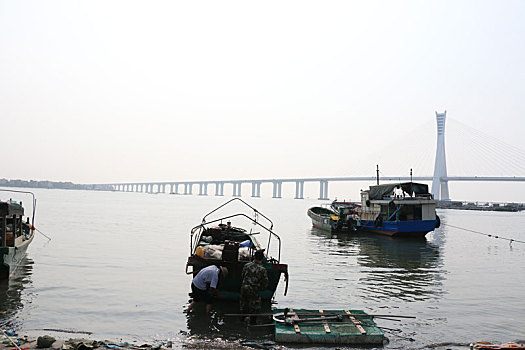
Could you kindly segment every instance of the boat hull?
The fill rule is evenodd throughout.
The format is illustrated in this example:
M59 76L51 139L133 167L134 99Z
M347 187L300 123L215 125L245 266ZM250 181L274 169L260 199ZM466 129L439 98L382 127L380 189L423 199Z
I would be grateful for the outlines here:
M307 214L311 219L312 221L312 225L317 228L323 230L330 232L335 231L335 226L332 219L331 219L329 215L321 215L317 214L310 209Z
M189 257L187 265L193 267L193 278L203 268L212 265L219 265L228 268L228 274L225 278L221 278L217 287L219 294L228 300L238 300L240 297L240 291L242 280L242 270L244 266L249 261L244 261L230 262L219 260L202 258L198 255L194 255ZM272 299L274 295L281 277L283 274L287 280L288 276L288 266L285 264L278 264L266 262L262 264L266 269L268 277L268 287L260 292L261 299L266 300Z
M436 224L436 220L401 221L384 221L381 226L377 226L374 220L360 220L360 229L369 232L391 236L396 237L424 237L429 232L434 231Z
M307 215L311 218L313 226L319 229L330 232L344 232L355 231L356 228L352 225L348 224L346 221L348 218L346 216L342 217L331 211L327 209L320 207L313 207L308 210ZM355 221L350 221L353 223Z
M7 279L11 277L15 272L20 263L26 255L27 249L29 245L32 241L34 237L34 231L32 231L28 238L22 241L15 246L17 247L0 247L0 279Z

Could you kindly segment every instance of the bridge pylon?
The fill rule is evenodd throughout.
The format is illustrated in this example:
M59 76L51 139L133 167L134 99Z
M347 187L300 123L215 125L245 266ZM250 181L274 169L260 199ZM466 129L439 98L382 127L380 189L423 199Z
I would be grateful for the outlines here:
M446 158L445 147L445 132L446 110L442 113L436 112L437 128L437 142L435 164L432 185L432 194L436 200L450 200L448 184L448 180L441 180L447 178Z

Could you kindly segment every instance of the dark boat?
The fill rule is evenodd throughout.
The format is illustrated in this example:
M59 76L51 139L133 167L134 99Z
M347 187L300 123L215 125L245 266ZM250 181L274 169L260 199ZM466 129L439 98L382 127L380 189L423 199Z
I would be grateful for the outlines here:
M410 182L396 183L372 186L367 190L361 192L362 205L360 211L360 229L370 232L378 233L398 237L424 237L428 232L432 231L439 226L439 217L435 214L436 202L428 191L428 186L425 184Z
M34 216L36 204L36 200L33 193L24 191L6 190L0 190L4 192L32 194L33 204L31 222L28 216L24 221L24 209L21 202L14 201L10 199L6 201L0 201L0 279L7 279L14 274L19 264L26 255L26 251L29 245L33 241L35 231L34 224Z
M330 205L330 207L318 206L312 207L308 209L307 215L311 218L313 226L320 229L331 232L347 232L356 231L358 220L359 222L358 212L359 204L351 202L343 202L335 200Z
M273 230L273 222L260 212L239 198L234 198L205 215L200 224L191 230L190 247L190 254L186 267L186 273L196 275L200 269L212 265L228 267L229 274L220 280L217 289L224 298L234 300L239 298L242 279L242 270L245 264L253 260L253 256L256 250L264 249L265 253L263 264L267 271L269 282L267 288L259 293L262 299L272 299L282 274L286 281L285 296L288 288L288 265L280 263L281 239ZM252 218L243 212L238 212L213 219L207 219L211 215L233 202L240 203L254 212ZM243 221L253 226L250 230L230 225L232 221ZM264 245L255 236L264 237ZM191 265L193 271L187 272ZM270 256L271 251L275 256Z

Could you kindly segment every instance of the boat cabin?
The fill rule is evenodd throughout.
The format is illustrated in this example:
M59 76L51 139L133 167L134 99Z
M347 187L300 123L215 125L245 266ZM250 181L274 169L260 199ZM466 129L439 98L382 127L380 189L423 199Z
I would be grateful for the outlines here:
M24 222L23 218L24 212L24 208L22 207L22 203L11 201L0 201L0 247L14 247L16 241L21 239L22 236L29 233L29 222Z
M375 220L377 225L385 221L412 221L435 220L436 216L435 212L436 202L428 191L428 186L425 184L410 182L399 183L370 186L370 189L361 192L361 220Z

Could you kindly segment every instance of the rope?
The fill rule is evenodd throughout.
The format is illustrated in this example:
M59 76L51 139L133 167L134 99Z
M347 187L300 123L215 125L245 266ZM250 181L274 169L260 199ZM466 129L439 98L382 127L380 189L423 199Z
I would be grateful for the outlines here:
M2 332L12 344L14 346L19 350L21 350L21 349L11 337L7 335L5 331L2 329L0 329Z
M499 239L501 239L509 241L509 245L510 244L514 243L512 242L525 243L525 241L524 241L513 239L502 237L498 235L495 235L482 232L474 230L464 228L448 224L441 223L442 226L446 226L462 230L474 233L480 234L485 236L494 238Z
M45 234L40 230L36 228L34 229L41 234L49 240L51 240L51 238Z

